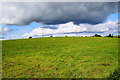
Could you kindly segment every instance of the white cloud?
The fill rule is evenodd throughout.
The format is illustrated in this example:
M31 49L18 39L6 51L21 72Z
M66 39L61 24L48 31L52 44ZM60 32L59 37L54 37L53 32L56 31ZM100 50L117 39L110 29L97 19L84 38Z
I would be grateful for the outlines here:
M107 33L111 32L109 33L114 32L112 33L116 32L117 34L117 27L118 29L117 21L113 22L111 21L107 21L109 22L105 22L100 24L95 25L87 24L81 24L77 25L72 22L69 22L65 24L59 24L57 29L51 29L42 27L41 29L41 27L33 29L32 31L24 34L23 36L25 37L34 36L39 35L37 36L46 35L51 35L49 34L57 36L61 35L62 37L63 34L68 35L72 35L73 37L73 32L75 36L76 34L74 33L78 32L76 33L85 32L89 34L90 33L98 33L96 32L101 33Z
M2 35L10 31L11 31L13 30L6 27L2 27L4 26L0 25L0 35Z

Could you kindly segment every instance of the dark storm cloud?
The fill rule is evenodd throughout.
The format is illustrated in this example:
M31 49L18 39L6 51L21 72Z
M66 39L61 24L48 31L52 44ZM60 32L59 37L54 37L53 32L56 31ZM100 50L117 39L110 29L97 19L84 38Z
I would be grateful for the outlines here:
M3 23L4 24L21 25L25 25L29 24L34 21L37 22L39 22L45 24L57 24L66 23L71 21L75 23L75 24L84 23L96 24L104 22L109 14L117 12L118 3L116 2L48 2L50 3L46 2L45 3L41 2L28 2L24 3L20 2L22 3L3 3L3 7L2 14L3 14L1 19Z

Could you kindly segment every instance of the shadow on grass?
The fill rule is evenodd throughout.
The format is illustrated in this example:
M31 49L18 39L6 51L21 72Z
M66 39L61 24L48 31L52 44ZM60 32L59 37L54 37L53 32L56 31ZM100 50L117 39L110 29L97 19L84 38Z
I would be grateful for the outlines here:
M120 80L120 68L117 69L116 68L112 74L110 74L110 76L108 78L108 80Z

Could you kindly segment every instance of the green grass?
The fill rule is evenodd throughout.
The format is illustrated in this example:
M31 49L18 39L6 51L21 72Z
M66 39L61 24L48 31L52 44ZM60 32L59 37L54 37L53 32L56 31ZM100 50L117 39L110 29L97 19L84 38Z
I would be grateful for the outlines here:
M49 38L51 37L47 38L37 38L31 39L11 40L7 40L2 42L2 67L2 77L5 78L104 78L108 77L111 73L113 73L116 68L118 68L118 38L96 37L55 37Z

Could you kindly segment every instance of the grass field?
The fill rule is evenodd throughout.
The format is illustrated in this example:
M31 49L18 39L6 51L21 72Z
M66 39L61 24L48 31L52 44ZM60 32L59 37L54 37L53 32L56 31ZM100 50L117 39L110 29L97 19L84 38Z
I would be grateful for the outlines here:
M114 72L114 68L115 70L118 66L118 38L97 37L96 37L51 37L47 38L37 38L31 39L11 40L7 40L2 42L2 61L2 72L3 70L2 74L3 78L105 78L109 76L110 74Z

